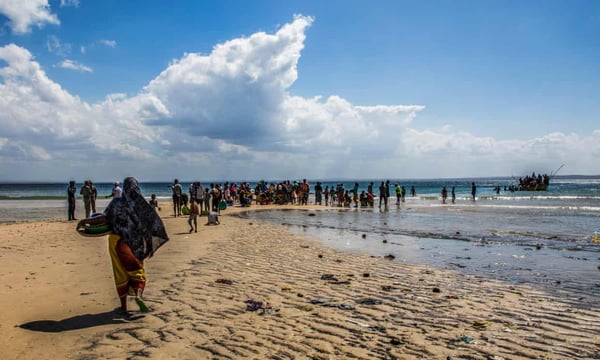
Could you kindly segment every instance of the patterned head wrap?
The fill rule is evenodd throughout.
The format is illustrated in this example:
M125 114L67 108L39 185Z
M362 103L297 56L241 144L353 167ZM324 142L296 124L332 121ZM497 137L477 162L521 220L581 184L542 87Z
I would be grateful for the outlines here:
M133 177L129 177L124 180L123 195L119 198L114 198L107 207L104 213L108 224L112 232L119 235L124 242L129 246L136 257L141 261L152 256L157 249L169 240L162 221L150 204L145 200L139 188L137 180Z

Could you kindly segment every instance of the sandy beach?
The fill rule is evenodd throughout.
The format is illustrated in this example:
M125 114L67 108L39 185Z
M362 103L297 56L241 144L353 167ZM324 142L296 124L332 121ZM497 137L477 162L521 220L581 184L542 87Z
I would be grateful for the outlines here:
M281 226L257 223L233 216L237 211L258 209L228 208L221 218L221 226L204 226L205 218L200 218L198 233L188 233L187 217L172 218L168 204L163 204L162 216L171 240L145 263L149 281L144 296L152 311L143 315L136 312L129 318L119 317L113 310L118 304L105 237L89 238L79 236L75 231L75 222L60 221L30 222L0 225L0 353L2 359L58 358L65 359L502 359L600 359L600 309L564 300L537 289L488 280L455 272L393 262L383 257L344 253L323 247L318 241L293 235Z

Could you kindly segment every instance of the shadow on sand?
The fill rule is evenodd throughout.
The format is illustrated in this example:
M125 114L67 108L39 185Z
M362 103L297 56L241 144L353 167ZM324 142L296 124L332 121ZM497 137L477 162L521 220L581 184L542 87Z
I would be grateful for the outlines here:
M33 331L54 333L74 330L112 324L125 324L129 322L143 317L143 315L137 316L133 316L119 315L113 311L103 312L104 313L79 315L61 320L39 320L26 323L19 325L20 328Z

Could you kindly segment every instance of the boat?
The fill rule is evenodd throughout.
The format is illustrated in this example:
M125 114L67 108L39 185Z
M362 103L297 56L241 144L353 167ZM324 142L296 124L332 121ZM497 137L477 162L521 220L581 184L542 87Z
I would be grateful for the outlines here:
M519 184L519 191L546 191L549 184L549 182L545 182L539 183L537 181L530 183L523 183Z
M545 174L538 174L537 177L534 171L531 176L526 176L517 180L517 189L520 191L546 191L549 185L550 181L558 172L564 165L563 164L554 172L549 175Z

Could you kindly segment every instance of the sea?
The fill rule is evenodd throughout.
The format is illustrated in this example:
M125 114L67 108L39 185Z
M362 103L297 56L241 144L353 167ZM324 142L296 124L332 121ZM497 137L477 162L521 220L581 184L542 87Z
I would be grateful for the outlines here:
M438 179L389 179L391 184L402 184L407 190L405 201L397 202L392 189L388 207L380 206L377 198L373 208L342 208L328 206L316 211L305 211L300 204L297 210L248 211L238 215L253 221L262 221L285 226L294 233L319 239L324 245L343 251L363 253L409 264L419 264L441 269L448 269L514 284L526 284L537 287L579 303L583 306L600 306L600 198L600 176L554 176L546 192L509 191L510 185L516 185L514 178ZM57 183L0 184L0 223L45 220L66 220L66 184ZM366 190L371 181L376 195L379 184L388 179L358 180L328 180L308 179L312 189L318 180L325 187L333 188L340 183L348 190L358 181L359 191ZM168 182L141 182L140 187L144 195L156 194L159 201L170 201L172 183ZM104 197L111 193L112 183L94 183L98 191L97 211L101 212L111 200ZM441 190L444 185L449 191L455 186L456 202L443 204L441 200ZM75 216L83 218L83 203L79 199ZM471 182L478 186L475 201L471 199ZM411 196L410 189L415 186L416 196ZM185 190L191 182L182 181ZM256 186L257 181L250 181L251 186ZM315 202L313 193L309 202Z

